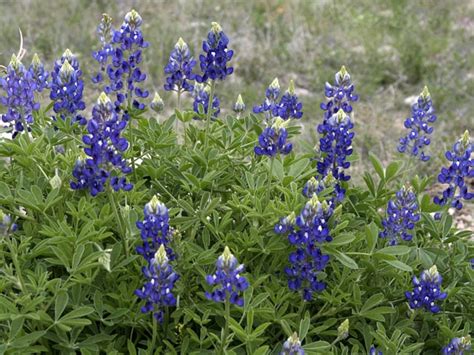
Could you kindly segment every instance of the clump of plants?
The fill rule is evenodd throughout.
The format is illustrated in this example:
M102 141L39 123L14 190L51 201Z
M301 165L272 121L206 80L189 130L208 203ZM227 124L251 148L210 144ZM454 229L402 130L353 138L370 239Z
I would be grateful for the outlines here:
M298 148L299 121L319 113L305 112L292 80L284 92L275 78L265 91L263 102L248 110L240 94L235 104L225 104L218 98L227 77L234 75L232 42L218 23L213 22L196 59L182 37L171 50L162 88L176 97L177 107L165 118L165 103L158 93L149 94L147 74L141 64L149 45L141 34L142 17L133 9L116 29L111 17L104 15L98 27L100 43L93 53L98 69L93 78L83 78L78 58L68 48L49 70L35 55L30 66L24 66L24 50L13 57L0 78L3 136L0 142L0 248L2 277L0 283L1 353L67 353L296 354L413 354L430 353L461 354L469 351L474 309L472 232L454 229L450 208L459 209L474 196L467 183L474 176L473 143L466 131L446 154L446 164L436 179L444 186L441 195L430 196L426 189L435 182L433 177L416 175L417 166L430 159L430 136L436 130L434 105L427 87L423 90L404 124L408 133L398 141L401 159L384 166L375 155L369 155L374 172L364 172L365 187L351 184L350 166L359 162L351 146L358 127L353 115L359 98L352 78L344 66L336 73L334 82L325 84L320 124L316 127L319 139L313 152ZM93 86L102 91L94 105L86 106L83 90Z

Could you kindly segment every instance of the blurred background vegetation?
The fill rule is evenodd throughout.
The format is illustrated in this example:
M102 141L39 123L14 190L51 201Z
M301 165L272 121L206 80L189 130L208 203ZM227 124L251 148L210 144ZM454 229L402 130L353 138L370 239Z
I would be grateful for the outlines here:
M238 94L242 93L248 108L262 101L266 87L274 77L279 77L281 85L286 87L290 79L295 79L298 93L304 104L303 133L296 146L314 145L316 141L314 128L323 116L318 104L324 100L324 82L333 80L334 74L344 63L353 77L361 101L354 106L357 137L354 146L360 157L359 169L364 169L368 151L376 152L385 162L397 155L396 149L398 138L402 132L404 119L410 114L410 103L426 84L429 88L438 114L431 150L434 159L423 168L433 174L443 162L443 151L468 128L474 133L474 4L473 0L426 1L390 0L384 1L362 0L358 1L302 0L219 0L130 1L84 0L2 0L0 4L0 64L7 64L11 55L18 47L18 27L22 28L28 53L24 61L28 63L36 51L50 69L54 60L68 47L79 57L86 78L88 101L92 101L97 93L88 80L97 67L89 53L99 47L95 29L104 11L111 15L119 27L124 15L132 6L142 15L144 36L151 44L144 54L149 89L158 90L170 108L175 100L161 90L164 80L163 69L170 51L181 35L197 56L212 21L218 21L229 36L235 55L233 62L235 74L217 87L223 108L230 108Z

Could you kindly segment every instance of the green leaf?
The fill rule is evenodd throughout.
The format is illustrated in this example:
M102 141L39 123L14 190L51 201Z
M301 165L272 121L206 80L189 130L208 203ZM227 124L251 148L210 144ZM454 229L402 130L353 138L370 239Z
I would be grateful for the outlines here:
M362 313L371 309L379 304L384 301L384 295L381 293L377 293L379 294L372 295L364 304L361 310L361 314Z
M410 247L403 245L395 245L393 246L389 246L381 249L377 251L378 254L397 255L405 255L409 253L411 249Z
M343 233L339 235L338 235L331 241L331 245L334 246L338 246L348 244L355 240L355 235L351 233Z
M383 260L383 261L392 266L403 271L412 272L413 270L410 266L398 260Z
M58 321L66 307L69 300L69 297L67 292L63 290L62 290L57 293L55 301L55 321Z
M94 312L94 308L86 306L82 306L82 307L77 308L62 317L60 321L65 321L69 320L83 317L88 315Z
M367 243L368 247L370 253L373 253L374 250L379 236L379 230L377 225L373 222L369 223L371 224L365 226L365 230L367 239Z
M304 318L300 321L299 330L298 334L301 341L305 338L309 329L310 325L310 316L309 311L306 311Z
M369 153L369 158L376 172L383 181L385 177L384 169L382 164L378 158L372 153Z
M333 248L326 245L323 245L323 250L333 256L340 262L345 266L350 268L351 269L358 269L359 267L357 264L353 259L339 251Z

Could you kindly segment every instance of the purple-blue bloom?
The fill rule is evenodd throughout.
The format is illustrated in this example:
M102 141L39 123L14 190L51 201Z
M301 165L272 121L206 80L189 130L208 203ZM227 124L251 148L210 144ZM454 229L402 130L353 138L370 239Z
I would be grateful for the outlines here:
M140 254L148 261L150 262L155 252L160 245L164 245L168 256L172 261L176 257L170 247L170 243L172 238L172 231L169 225L169 215L168 208L161 202L157 196L154 196L149 203L146 204L144 208L144 217L143 221L137 221L136 225L139 230L143 242L143 246L138 246L136 250Z
M303 116L302 107L303 107L302 103L298 101L298 97L295 93L295 89L293 80L291 80L288 90L285 93L281 98L279 104L276 109L276 113L274 110L274 115L281 117L285 120L290 119L299 119Z
M176 305L176 299L172 292L175 284L179 277L174 271L171 265L170 266L165 246L161 244L151 260L148 260L148 265L143 267L142 270L143 274L147 280L142 288L135 291L135 294L141 299L146 300L145 304L141 309L142 313L152 312L154 317L159 323L163 323L164 309L166 307L171 307Z
M383 352L379 350L373 345L372 345L369 350L369 351L368 355L383 355Z
M318 131L321 135L319 148L321 155L320 161L316 164L318 173L322 178L326 177L329 173L339 182L348 181L351 177L345 174L345 170L350 167L350 162L346 159L353 153L352 143L355 133L351 130L354 126L351 118L344 110L340 109L337 113L333 114L329 119L324 119L323 123L318 126ZM340 198L344 196L345 191L338 182L335 188L337 194Z
M304 301L311 301L314 292L320 292L325 289L326 284L318 279L318 274L325 268L330 256L322 254L321 250L318 245L332 240L329 231L328 221L332 214L333 210L326 201L320 202L315 193L311 198L305 205L300 214L295 218L295 214L290 214L287 218L281 219L274 229L277 234L288 234L288 240L290 244L296 247L296 251L291 252L289 256L290 266L285 268L285 272L288 278L288 286L290 290L297 291L302 289Z
M420 161L428 161L431 157L425 154L424 148L430 144L430 140L429 135L433 132L433 128L428 124L435 122L437 118L433 106L430 94L426 86L419 96L416 103L413 104L411 109L412 113L411 117L407 118L404 123L405 127L411 131L404 137L400 138L398 149L399 152L403 153L408 152L415 157L419 155Z
M171 52L168 62L164 69L165 74L169 76L166 77L166 82L164 86L165 91L188 92L193 92L194 86L189 82L195 79L195 76L192 71L197 62L192 57L188 46L181 36Z
M272 82L267 88L265 94L265 99L263 103L258 106L254 106L253 111L255 113L264 113L267 120L270 120L274 116L274 112L278 114L278 99L280 96L280 87L279 82L277 77Z
M142 72L139 66L142 60L142 49L148 47L149 43L144 40L140 27L142 23L142 17L134 10L130 10L126 15L123 23L119 30L109 30L110 26L108 18L103 19L99 31L102 43L102 49L94 53L93 57L100 63L102 67L106 66L105 71L110 82L104 86L104 91L108 94L114 92L116 95L115 107L120 107L124 102L128 105L132 104L135 109L144 109L146 105L137 99L148 97L149 93L147 90L143 90L138 84L142 82L146 79L146 74ZM92 81L99 83L105 80L101 72ZM104 43L108 37L107 31L111 31L111 36L110 43Z
M5 214L1 209L0 212L0 236L5 236L17 230L17 224L13 222L10 216L11 215Z
M79 62L73 56L69 49L67 49L59 60L56 61L52 75L50 98L54 102L53 109L56 114L63 120L68 117L72 118L72 122L78 122L83 125L86 124L86 119L77 112L84 110L86 106L83 100L83 93L84 83L81 78L82 72L79 67ZM75 66L71 65L72 62Z
M471 349L471 337L469 335L459 338L453 338L447 346L443 347L442 352L443 355L462 355L466 352L469 352Z
M468 189L467 178L474 178L474 159L471 158L474 150L474 144L471 143L469 133L467 130L462 137L453 145L453 149L445 154L447 160L451 162L450 167L443 167L438 177L438 181L443 184L448 184L448 186L443 192L441 197L435 196L434 199L434 203L442 206L447 204L459 210L462 209L463 205L462 200L471 200L474 196L474 192L469 192Z
M43 64L40 60L36 52L33 57L32 62L28 70L31 74L36 86L35 91L40 92L49 87L49 83L50 84L48 80L49 74L45 69Z
M210 94L209 90L210 88L205 84L198 83L194 86L193 97L194 95L193 108L194 112L199 113L200 104L204 110L201 113L207 114L208 112ZM220 101L214 93L212 103L212 111L211 120L216 120L220 112ZM196 115L193 119L199 119Z
M384 230L379 233L380 238L389 238L389 245L396 245L401 239L405 241L410 241L413 237L410 231L414 229L415 225L420 219L420 215L416 196L411 188L403 186L396 194L395 199L389 200L386 213L387 217L382 222Z
M34 120L33 115L33 111L37 111L40 107L39 103L35 101L35 91L37 91L37 85L34 77L32 71L27 70L14 54L7 68L7 75L0 77L0 86L5 93L5 96L0 96L0 104L6 107L7 112L1 115L2 121L12 126L13 138L18 134L26 130L30 130L29 125L33 124Z
M297 333L295 332L294 331L293 335L288 338L284 343L280 355L304 355L305 353L304 349L302 348L300 340Z
M285 155L290 153L292 149L292 143L287 142L288 133L286 129L286 123L282 118L276 117L273 122L271 126L265 128L259 136L258 145L254 147L254 151L256 155L265 155L273 157L279 153Z
M92 111L92 117L87 124L87 128L88 134L83 136L83 143L87 146L83 149L88 158L85 160L78 160L74 168L73 173L75 180L70 183L71 188L75 190L80 189L88 189L93 197L104 190L107 180L115 192L119 190L130 191L133 187L132 183L128 183L124 175L130 173L131 169L123 156L123 152L127 150L128 146L128 141L120 135L127 125L127 120L124 118L120 119L111 101L104 92L102 93Z
M351 113L353 109L351 103L357 101L359 97L354 92L354 85L349 74L344 66L342 66L339 72L336 73L335 77L335 81L332 85L326 81L325 88L325 95L328 100L326 103L321 103L320 106L323 111L325 111L324 116L325 121L329 119L341 109L347 114Z
M216 264L216 270L215 274L206 276L206 282L210 285L215 287L213 291L204 293L207 298L216 302L224 302L228 300L233 304L240 306L243 306L244 300L239 294L247 289L249 285L247 279L240 274L244 271L244 264L238 264L236 257L232 254L227 246L226 246L222 255L218 257Z
M437 302L446 299L447 293L441 291L442 278L438 271L435 265L428 270L424 270L421 275L419 280L415 275L413 278L413 291L404 292L411 309L415 309L422 308L433 313L437 313L441 310L437 303Z
M202 48L204 53L199 56L202 75L196 75L196 81L203 83L209 80L224 80L225 78L233 73L233 67L228 66L228 63L232 58L234 51L227 48L229 40L219 24L215 22L212 22L211 29L208 34L207 39L203 41Z

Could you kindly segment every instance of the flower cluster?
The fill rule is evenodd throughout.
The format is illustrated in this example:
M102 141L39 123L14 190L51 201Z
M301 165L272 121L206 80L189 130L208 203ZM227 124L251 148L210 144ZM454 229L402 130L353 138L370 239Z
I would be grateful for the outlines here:
M328 101L319 105L324 112L324 120L328 120L341 109L349 115L352 111L352 107L351 102L354 102L358 100L358 95L354 93L354 85L349 74L343 65L338 73L335 74L335 83L331 85L330 83L326 82L325 87L325 95Z
M49 77L49 73L45 69L43 64L39 58L39 56L35 53L33 57L32 62L28 70L32 74L32 79L35 83L36 86L34 91L41 92L45 89L49 88L49 83L48 79Z
M50 98L54 103L53 107L54 111L63 120L70 116L73 122L78 122L83 125L86 124L86 119L77 112L85 109L85 104L83 100L83 93L84 83L81 78L82 72L79 67L79 63L68 48L66 50L60 59L56 61L52 75Z
M312 300L313 292L319 292L325 289L326 285L318 279L318 274L325 268L330 256L322 254L321 250L318 245L332 240L329 231L328 221L334 211L326 201L320 202L315 193L311 198L305 205L300 214L295 218L294 214L282 219L275 227L275 232L279 234L288 234L288 240L290 244L296 247L296 251L290 253L289 258L290 266L285 268L285 272L288 278L288 285L291 290L297 291L303 288L303 298L306 302Z
M412 189L404 186L396 194L396 198L389 200L386 213L387 213L387 217L382 222L384 230L378 234L382 238L389 238L389 245L396 245L399 241L401 239L405 241L411 241L413 236L408 232L414 229L415 225L420 219L417 200L416 196Z
M196 75L196 81L203 83L209 80L224 80L225 78L233 73L233 67L228 66L228 62L232 59L233 54L233 50L228 49L229 40L219 24L215 22L212 22L211 27L206 40L202 44L202 50L205 52L199 56L202 75Z
M474 178L474 159L471 158L474 151L474 144L470 142L470 137L467 130L459 141L454 144L452 151L447 151L445 155L447 160L451 162L450 167L443 167L438 177L438 181L443 184L448 184L448 187L442 192L442 197L434 196L434 203L442 206L447 204L459 210L463 207L462 199L467 200L474 198L474 192L469 192L468 189L467 178Z
M469 335L459 338L453 338L447 346L443 347L442 352L443 355L462 355L466 352L469 352L471 349L471 337Z
M302 348L300 340L297 333L295 331L292 336L291 336L284 342L282 350L279 355L304 355L305 353L304 349Z
M287 142L288 133L286 129L287 123L286 121L279 117L273 118L273 123L270 127L266 127L260 135L258 141L259 145L254 147L254 151L256 155L266 155L272 157L279 153L285 155L291 152L292 148L292 143Z
M142 313L152 312L156 320L161 323L163 322L164 311L163 307L171 307L176 305L176 299L172 292L175 284L179 277L174 271L171 265L170 266L166 250L163 244L159 246L159 247L153 258L149 261L148 265L143 267L142 271L147 281L142 288L135 291L136 296L146 301L145 304L141 309Z
M98 26L97 31L102 46L99 50L92 53L92 57L101 65L101 70L95 77L91 78L94 83L100 83L103 79L103 73L106 69L106 65L109 57L112 56L114 50L111 43L112 33L112 18L108 14L104 13L102 17L101 21Z
M210 95L210 87L205 84L197 83L195 84L193 94L194 98L193 107L194 112L208 114ZM216 95L213 95L212 104L212 112L211 119L216 120L220 112L220 101ZM193 119L199 119L196 115ZM202 108L202 112L200 112L200 105Z
M219 256L216 265L217 270L215 274L206 276L206 282L212 286L218 286L211 292L206 292L205 294L208 299L217 302L224 302L228 300L233 304L240 306L243 306L243 298L238 294L241 292L246 290L249 285L247 279L240 274L244 271L244 264L238 264L236 257L232 254L227 246L226 246L222 255Z
M382 351L377 349L374 345L372 345L369 350L369 354L367 355L383 355L383 352Z
M415 275L413 278L413 291L408 291L404 293L409 303L410 308L413 309L423 308L433 313L437 313L440 311L440 307L435 303L439 300L444 300L447 296L446 292L441 292L441 288L442 278L438 271L435 265L428 270L424 270L421 275L419 280Z
M102 68L106 67L106 72L110 83L104 86L104 91L108 94L112 92L116 93L115 107L119 107L125 102L132 103L134 108L141 109L145 108L144 104L133 98L133 94L138 98L148 98L149 92L140 88L137 84L143 82L146 78L146 74L142 72L139 66L142 60L142 49L148 47L149 43L145 41L141 30L142 18L135 10L132 10L125 15L124 21L119 30L115 30L111 29L111 20L105 15L98 30L102 44L102 49L92 55L101 64ZM98 84L104 80L103 74L100 73L92 80ZM110 32L111 34L109 43L105 42ZM110 63L106 65L110 59Z
M167 64L164 69L165 74L167 74L166 81L163 88L167 91L175 91L179 93L184 92L193 92L194 86L188 82L194 80L195 76L192 72L196 62L191 55L189 48L182 38L180 38L172 50Z
M298 97L295 93L295 89L293 80L291 80L288 90L280 97L280 87L278 79L276 77L266 90L264 102L260 105L253 108L254 113L264 113L267 120L277 116L285 120L290 119L299 119L303 116L302 107L302 103L298 101ZM278 101L279 97L280 101Z
M14 224L11 218L10 215L6 214L1 210L0 211L0 236L5 236L9 234L17 229L17 226L15 222Z
M126 119L119 119L118 115L111 101L105 93L102 93L92 111L92 117L87 124L87 128L88 134L83 136L83 143L87 146L83 149L88 158L85 160L79 159L74 168L73 175L76 180L71 182L70 187L75 190L88 188L92 196L94 196L103 191L108 180L114 191L123 190L128 191L132 189L133 185L127 182L126 178L120 174L129 174L131 170L122 154L128 147L128 141L120 135L127 125ZM113 170L118 170L114 174Z
M422 92L419 96L416 103L413 104L411 109L412 113L411 117L407 118L404 123L405 127L411 131L404 137L400 138L398 149L399 152L403 153L408 152L415 157L419 156L421 161L428 161L431 156L426 155L423 149L431 143L429 136L433 131L433 127L429 126L429 124L435 122L437 118L433 106L431 97L427 87L425 86Z
M146 204L144 208L144 221L137 221L136 225L139 230L143 242L142 246L137 247L137 252L143 256L147 261L151 261L155 252L160 245L164 245L168 256L172 260L174 260L174 254L172 250L169 246L172 237L171 233L171 229L169 225L169 215L168 208L161 202L157 196L154 196L149 203Z
M345 169L350 168L350 163L346 158L352 154L352 141L355 134L352 130L353 124L351 117L341 108L337 113L333 114L329 119L325 119L323 123L318 126L318 131L321 135L319 149L321 154L321 158L317 165L317 170L320 176L324 178L331 172L333 177L339 182L348 181L351 177L345 174ZM336 189L343 197L345 191L338 185Z
M2 122L12 125L13 134L13 138L19 133L29 129L29 126L34 122L33 111L37 111L40 107L39 103L35 101L35 92L37 89L36 79L33 75L33 71L27 70L14 54L7 68L7 75L0 77L0 86L6 94L5 96L0 96L0 104L7 108L7 112L1 115Z

